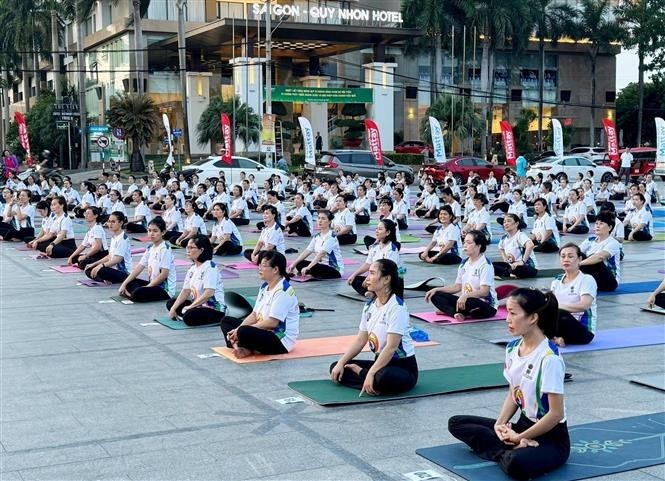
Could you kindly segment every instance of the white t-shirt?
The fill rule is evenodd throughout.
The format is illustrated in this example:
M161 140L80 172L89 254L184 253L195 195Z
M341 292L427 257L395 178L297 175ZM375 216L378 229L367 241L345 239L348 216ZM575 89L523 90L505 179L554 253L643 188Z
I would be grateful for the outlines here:
M103 211L101 212L105 214L109 214L113 211L111 211L112 206L112 202L109 196L108 195L104 195L104 196L99 197L96 202L96 206Z
M29 203L25 205L16 204L13 209L13 211L15 218L15 224L18 229L23 228L27 228L34 227L34 219L36 214L34 206ZM16 215L20 213L26 216L23 220L19 221Z
M428 210L433 209L431 208L438 209L440 206L440 200L438 196L435 192L430 193L432 194L427 194L422 203L422 208Z
M304 205L299 208L295 207L288 212L287 217L292 218L299 216L303 222L308 228L311 232L313 224L313 220L310 212L308 208Z
M378 259L388 259L393 261L398 267L398 273L400 277L404 276L406 270L403 266L397 246L391 242L384 245L377 240L369 249L365 264L370 265Z
M318 254L324 251L324 254L320 261L323 264L329 265L343 275L344 271L343 260L341 255L341 251L339 243L333 231L329 231L325 236L320 233L315 234L305 249L309 251Z
M162 215L163 219L165 222L168 230L173 230L179 232L183 232L183 224L181 212L174 206L165 210Z
M193 213L192 215L187 216L184 220L184 231L190 232L192 229L196 229L196 235L207 235L207 228L203 219L197 214Z
M356 198L351 205L350 210L355 214L366 215L370 215L371 207L371 202L366 196L361 198Z
M279 321L278 326L272 330L288 351L292 351L299 334L299 310L298 301L294 290L287 280L281 279L277 284L273 290L269 290L268 282L262 284L258 293L255 306L253 311L258 322L260 322L271 317Z
M403 222L405 222L408 228L409 220L409 207L407 202L404 198L400 201L395 203L392 212L394 216L404 215ZM437 199L438 201L438 196Z
M653 218L651 213L647 210L646 205L639 210L636 210L627 215L630 225L633 230L643 223L646 226L643 228L653 236Z
M492 264L486 256L482 255L473 264L468 257L463 260L458 269L455 284L460 284L462 288L461 294L467 294L471 292L479 290L482 285L490 286L489 293L484 297L480 299L497 309L498 303L495 288L494 273L494 269Z
M466 226L473 226L473 229L480 230L484 234L491 240L492 236L491 230L489 226L490 220L490 214L484 207L479 210L474 209L469 213L468 220ZM482 225L482 228L478 228Z
M96 206L96 200L94 196L91 192L87 192L83 194L81 201L79 204L80 207L92 206Z
M241 219L249 219L249 212L246 201L242 197L238 197L233 199L231 207L231 211L237 211L241 212Z
M74 239L75 235L72 220L65 214L63 214L59 217L54 217L49 231L57 235L59 232L64 231L66 232L66 239Z
M147 248L140 260L140 265L147 267L148 277L150 281L159 276L161 269L168 269L169 273L167 279L162 282L159 287L163 288L172 298L176 292L176 272L173 254L171 248L166 242L162 241L159 245L150 244Z
M386 347L388 334L396 334L401 336L401 340L391 359L401 359L416 355L412 339L408 332L409 328L409 315L403 300L397 296L393 294L385 305L377 306L376 298L371 299L364 306L359 327L360 331L368 333L368 345L376 357Z
M457 201L453 201L453 202L448 204L451 208L453 212L453 215L459 220L461 217L461 206Z
M219 311L225 311L226 307L224 300L224 288L221 273L217 268L214 262L207 260L199 266L193 265L187 271L183 285L183 289L190 289L192 300L194 301L202 294L205 289L212 289L216 292L200 307L210 308Z
M108 244L106 234L103 227L99 224L94 224L92 228L87 231L81 243L84 247L92 247L96 240L100 240L102 244L102 250L108 250Z
M436 246L439 251L443 249L449 241L455 242L448 252L459 256L459 247L461 244L461 235L459 227L452 223L445 227L439 226L435 232L434 232L432 240L436 243Z
M79 192L72 188L68 188L70 189L64 189L63 188L62 193L68 205L78 205L81 201L81 197L79 193Z
M576 202L578 203L573 204L569 202L565 210L563 218L565 224L572 224L576 222L577 217L581 217L581 221L578 225L589 226L586 217L586 205L581 201Z
M611 255L604 261L605 264L613 274L617 283L620 283L620 257L621 245L615 238L610 235L608 238L601 242L594 236L588 237L580 246L580 250L588 257L590 257L597 253L604 251Z
M339 228L343 229L348 226L351 226L351 230L348 234L355 234L356 232L355 214L354 214L346 208L345 209L334 214L334 218L332 222L332 229Z
M121 262L112 266L114 268L122 272L129 273L133 268L133 261L131 253L131 247L129 238L124 232L122 232L112 238L109 249L109 255L111 259L115 256L118 256L124 258Z
M533 422L536 422L547 414L549 405L547 401L547 393L564 394L564 385L565 365L556 345L547 339L543 340L539 346L526 356L520 356L518 351L524 339L520 338L511 342L507 345L503 375L510 385L510 390L513 400L523 414ZM564 417L560 422L566 422L565 410L564 406Z
M148 224L152 221L152 214L149 208L141 201L135 208L135 216L143 216L143 220L142 223L145 228L147 228Z
M230 197L229 197L228 193L224 192L216 195L212 200L211 205L213 206L218 203L224 204L224 205L228 206L230 201Z
M285 253L285 245L283 233L282 229L275 223L272 227L264 227L261 232L259 237L258 242L263 242L265 247L266 243L274 246L275 250L283 254Z
M526 249L525 245L530 239L528 235L521 231L519 231L511 237L507 234L503 236L499 242L498 248L503 251L508 255L512 255L516 262L522 261ZM525 265L529 266L536 269L538 268L535 252L532 251L528 259L526 260Z
M569 305L579 303L583 295L590 295L593 299L591 306L586 310L582 312L571 312L571 315L581 323L590 333L595 333L597 316L596 315L597 283L591 275L579 272L577 276L572 282L564 283L565 274L557 275L551 284L550 288L560 305Z
M542 217L535 217L534 220L532 231L533 234L539 234L538 238L541 239L545 236L548 230L552 231L552 236L555 240L556 246L560 246L560 237L558 229L556 225L555 219L547 213L544 213Z
M236 225L226 217L220 222L215 223L212 229L212 237L218 240L223 236L229 234L229 241L233 244L237 246L242 246L242 238L240 233Z
M633 160L633 156L632 153L626 152L624 152L621 156L621 162L620 167L623 168L630 168Z
M521 201L517 203L512 203L509 207L507 213L511 213L516 215L525 222L527 221L527 207L525 203Z

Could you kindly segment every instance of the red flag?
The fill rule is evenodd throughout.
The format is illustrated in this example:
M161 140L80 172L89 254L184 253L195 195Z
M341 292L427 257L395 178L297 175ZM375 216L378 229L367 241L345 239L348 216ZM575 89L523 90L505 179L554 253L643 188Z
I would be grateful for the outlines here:
M505 154L506 160L507 165L512 166L516 166L516 151L514 137L512 127L509 122L505 121L501 121L500 124L502 135L502 142Z
M384 165L381 145L380 134L378 127L373 120L366 119L364 122L365 124L367 138L370 150L377 162L377 165L382 166Z
M26 152L26 161L28 166L32 166L32 162L27 127L24 115L20 112L16 111L15 114L15 120L18 127L20 143Z
M222 113L220 119L222 135L224 143L224 152L221 157L222 161L228 165L232 165L232 144L231 123L229 118L226 113Z
M608 118L604 118L602 121L605 131L607 139L607 149L608 157L610 161L610 166L618 172L620 164L619 163L620 157L619 152L617 135L616 128L613 122Z

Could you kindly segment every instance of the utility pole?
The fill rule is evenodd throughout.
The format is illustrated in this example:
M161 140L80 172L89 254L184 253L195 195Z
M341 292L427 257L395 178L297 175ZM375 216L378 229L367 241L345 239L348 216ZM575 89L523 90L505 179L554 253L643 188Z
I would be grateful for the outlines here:
M270 115L271 123L272 121L272 94L271 90L272 88L271 45L271 0L266 0L267 7L266 12L266 86L266 114ZM272 157L272 153L268 154ZM276 150L276 144L275 147L275 152Z
M87 111L85 91L85 83L86 67L84 54L83 33L83 25L85 19L80 19L80 11L76 13L79 20L76 26L77 32L77 53L78 75L79 106L80 146L80 168L88 168L87 150ZM80 8L80 2L77 2L77 8Z
M179 70L181 86L181 97L183 117L183 138L185 153L185 164L191 162L190 140L190 136L188 120L187 91L186 58L185 20L185 9L187 5L187 0L177 0L176 5L178 9L178 42L179 64Z

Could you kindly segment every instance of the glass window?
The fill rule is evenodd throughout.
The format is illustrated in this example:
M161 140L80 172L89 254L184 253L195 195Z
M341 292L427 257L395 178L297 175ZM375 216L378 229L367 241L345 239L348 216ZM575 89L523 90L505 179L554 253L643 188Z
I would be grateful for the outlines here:
M228 167L228 165L222 162L221 158L220 160L214 162L213 165L215 168L220 169L225 168L223 167ZM234 160L234 164L235 164L235 158ZM235 168L235 165L233 165L234 166Z
M567 166L576 166L578 165L577 160L576 158L567 158L562 161L562 165Z
M589 159L583 158L577 158L578 164L579 165L585 167L593 167L595 164L591 161Z
M460 159L457 164L461 166L473 166L474 164L474 159L470 158L462 158L464 159Z
M362 154L358 153L360 154L354 154L352 157L352 163L355 165L374 165L375 163L373 156L369 154Z
M256 164L255 164L251 161L247 159L234 159L234 167L237 160L238 165L240 168L249 169L256 169Z

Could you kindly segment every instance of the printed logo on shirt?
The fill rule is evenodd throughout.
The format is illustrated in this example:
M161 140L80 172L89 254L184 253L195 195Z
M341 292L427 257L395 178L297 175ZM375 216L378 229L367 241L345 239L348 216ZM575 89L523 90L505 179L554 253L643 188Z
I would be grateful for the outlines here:
M525 406L524 395L519 385L513 388L513 397L515 401L515 402L520 409L524 409Z
M375 333L371 332L370 332L368 336L368 341L370 348L372 352L376 353L380 351L380 347L378 339Z

